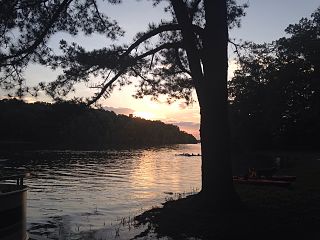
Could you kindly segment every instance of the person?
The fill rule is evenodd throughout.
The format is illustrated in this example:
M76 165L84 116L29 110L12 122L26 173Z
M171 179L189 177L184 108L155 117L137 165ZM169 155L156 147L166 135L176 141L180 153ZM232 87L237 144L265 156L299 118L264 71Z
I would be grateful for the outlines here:
M255 168L249 168L248 171L248 177L251 178L257 178L257 174Z
M275 165L275 167L278 169L282 168L281 167L281 159L278 155L275 159L275 163L274 161Z

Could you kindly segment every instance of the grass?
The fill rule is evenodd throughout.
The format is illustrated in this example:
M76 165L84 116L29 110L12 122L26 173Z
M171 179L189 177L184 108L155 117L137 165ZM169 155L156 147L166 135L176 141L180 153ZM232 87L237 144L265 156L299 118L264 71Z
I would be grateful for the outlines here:
M151 228L159 237L164 236L169 236L175 239L186 239L190 237L204 239L247 239L251 238L256 239L320 239L320 159L320 154L316 153L286 153L286 165L280 170L279 174L292 175L297 175L297 180L288 188L268 186L235 185L237 191L242 200L244 207L236 211L230 212L217 212L202 206L197 201L195 195L189 197L167 202L162 208L155 208L136 217L136 220L141 224L150 224ZM143 235L148 236L147 231Z

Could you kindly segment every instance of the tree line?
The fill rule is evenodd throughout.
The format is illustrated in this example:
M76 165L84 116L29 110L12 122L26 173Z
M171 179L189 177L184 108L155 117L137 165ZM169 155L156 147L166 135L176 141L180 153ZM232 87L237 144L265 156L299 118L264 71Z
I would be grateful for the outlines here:
M320 145L318 140L320 135L320 7L308 18L302 18L298 23L289 25L285 31L288 37L283 37L271 43L259 44L245 43L246 54L240 54L239 63L240 67L233 78L229 83L230 112L233 141L240 148L263 149L278 148L285 149L319 149Z
M154 145L195 143L198 141L192 135L180 130L177 126L164 123L160 121L151 121L136 117L131 117L123 115L118 115L113 112L102 109L95 109L82 104L71 102L58 102L53 104L41 102L29 103L29 104L17 99L5 99L0 101L0 122L1 130L0 141L5 142L28 142L40 147L64 148L81 147L105 147Z

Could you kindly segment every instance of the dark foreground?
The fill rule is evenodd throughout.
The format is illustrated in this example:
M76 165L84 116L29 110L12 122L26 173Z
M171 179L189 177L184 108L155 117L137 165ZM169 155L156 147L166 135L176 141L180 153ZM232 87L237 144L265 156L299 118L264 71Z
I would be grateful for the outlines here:
M236 189L242 199L243 207L237 211L225 212L221 213L211 210L207 207L203 207L196 196L190 196L186 198L168 202L164 204L163 208L155 208L148 211L137 217L138 222L142 224L149 224L149 231L154 231L159 237L164 236L169 236L175 239L186 239L190 237L204 239L306 239L320 239L320 154L306 153L292 153L287 155L286 166L278 172L279 174L292 175L297 175L297 180L288 188L268 186L236 185ZM140 236L148 234L148 230Z

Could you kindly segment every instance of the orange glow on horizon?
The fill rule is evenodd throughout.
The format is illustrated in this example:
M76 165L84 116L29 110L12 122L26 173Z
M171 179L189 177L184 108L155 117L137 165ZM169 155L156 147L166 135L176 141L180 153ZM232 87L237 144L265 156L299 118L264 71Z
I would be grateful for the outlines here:
M135 111L133 114L134 117L138 117L149 120L154 120L156 118L155 114L151 113L151 112Z

